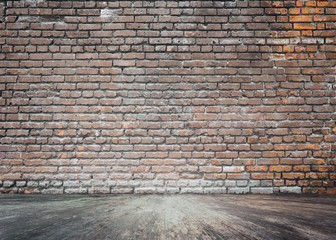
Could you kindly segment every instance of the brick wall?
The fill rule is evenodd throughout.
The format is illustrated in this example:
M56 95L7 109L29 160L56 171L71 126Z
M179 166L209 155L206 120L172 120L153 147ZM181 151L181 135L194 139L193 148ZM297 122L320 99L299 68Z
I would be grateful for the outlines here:
M188 193L336 193L335 126L336 0L302 1L252 1L123 1L97 2L26 0L22 1L1 1L0 6L0 110L0 192L21 193Z

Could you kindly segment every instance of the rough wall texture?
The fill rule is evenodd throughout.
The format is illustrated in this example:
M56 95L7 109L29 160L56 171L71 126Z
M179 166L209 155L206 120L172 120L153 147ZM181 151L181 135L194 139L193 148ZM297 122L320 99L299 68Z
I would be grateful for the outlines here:
M51 193L133 193L152 192L187 193L273 193L284 192L307 193L336 193L335 126L336 1L329 0L307 1L127 1L94 2L29 0L23 1L4 1L0 3L0 79L0 120L0 192Z

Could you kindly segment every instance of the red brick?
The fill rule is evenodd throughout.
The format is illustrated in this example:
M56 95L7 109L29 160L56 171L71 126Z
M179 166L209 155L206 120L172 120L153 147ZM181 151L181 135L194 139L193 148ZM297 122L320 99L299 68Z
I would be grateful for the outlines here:
M6 17L0 25L0 44L2 48L0 56L0 137L0 163L3 180L33 180L37 182L57 178L63 185L57 189L40 184L35 187L23 187L21 192L67 193L79 191L77 187L67 188L67 179L80 180L100 179L121 180L116 188L92 186L90 182L84 192L91 193L156 192L151 188L136 188L127 180L136 179L137 184L153 184L159 180L159 185L179 188L178 183L203 188L206 183L207 192L225 180L260 180L261 187L276 187L275 192L280 191L279 187L298 187L305 193L334 193L335 181L335 102L333 79L335 61L335 1L244 1L209 2L136 2L132 5L130 1L96 2L62 2L55 1L29 8L18 2L6 4ZM10 188L7 192L19 192Z

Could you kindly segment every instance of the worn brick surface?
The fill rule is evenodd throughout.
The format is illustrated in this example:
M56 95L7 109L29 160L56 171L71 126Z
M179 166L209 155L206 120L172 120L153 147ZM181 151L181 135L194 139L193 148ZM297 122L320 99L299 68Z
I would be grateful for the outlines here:
M64 1L24 0L24 1L0 1L0 192L5 193L269 193L335 193L336 185L335 161L336 144L335 83L336 45L336 0L293 1L254 0L208 1Z

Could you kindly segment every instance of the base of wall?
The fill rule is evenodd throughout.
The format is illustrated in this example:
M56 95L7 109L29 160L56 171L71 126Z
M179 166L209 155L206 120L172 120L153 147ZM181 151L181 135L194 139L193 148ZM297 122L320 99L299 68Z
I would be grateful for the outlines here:
M232 180L214 181L201 180L191 181L169 181L165 183L161 181L146 182L146 186L140 186L144 184L143 182L129 181L119 185L114 181L100 182L89 181L91 182L66 181L63 183L59 181L15 181L8 180L4 181L0 181L0 193L14 193L37 194L122 194L151 194L155 193L162 194L166 193L171 194L187 193L204 194L267 194L290 193L299 194L303 193L324 194L322 193L336 194L335 188L318 188L291 186L272 186L272 181L268 180L240 180L236 181ZM163 185L165 184L169 184L169 186ZM66 188L62 186L66 184Z

